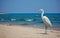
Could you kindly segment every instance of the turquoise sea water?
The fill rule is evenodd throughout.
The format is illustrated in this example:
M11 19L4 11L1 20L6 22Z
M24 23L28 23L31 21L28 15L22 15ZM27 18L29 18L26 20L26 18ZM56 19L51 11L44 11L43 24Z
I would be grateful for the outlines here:
M32 25L30 24L34 25L37 25L44 24L41 18L41 14L39 13L7 13L5 14L0 14L0 23L8 23L6 22L13 24L21 24L26 25L24 24ZM45 13L44 16L47 16L50 20L53 25L55 25L60 28L60 13Z

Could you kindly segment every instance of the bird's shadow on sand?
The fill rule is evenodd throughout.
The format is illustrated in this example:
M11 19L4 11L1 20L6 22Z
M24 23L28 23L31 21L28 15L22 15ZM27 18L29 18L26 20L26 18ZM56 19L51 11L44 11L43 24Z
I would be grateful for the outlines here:
M35 33L37 34L41 34L45 35L49 33Z

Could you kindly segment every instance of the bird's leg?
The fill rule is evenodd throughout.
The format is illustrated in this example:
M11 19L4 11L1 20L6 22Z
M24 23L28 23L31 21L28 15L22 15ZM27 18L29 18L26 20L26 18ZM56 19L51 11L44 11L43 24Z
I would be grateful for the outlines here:
M53 26L50 27L51 32L53 32Z
M45 34L47 34L47 26L45 24Z

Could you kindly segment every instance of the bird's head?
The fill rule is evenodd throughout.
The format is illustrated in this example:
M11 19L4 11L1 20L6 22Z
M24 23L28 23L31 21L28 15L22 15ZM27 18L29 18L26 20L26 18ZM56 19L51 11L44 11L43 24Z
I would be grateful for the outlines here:
M42 9L40 9L41 13L45 11Z
M42 13L45 11L43 9L39 9L41 10L37 10L40 11Z

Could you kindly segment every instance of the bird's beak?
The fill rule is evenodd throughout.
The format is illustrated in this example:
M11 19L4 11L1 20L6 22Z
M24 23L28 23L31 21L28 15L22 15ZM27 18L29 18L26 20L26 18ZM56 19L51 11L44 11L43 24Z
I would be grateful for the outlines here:
M39 9L39 10L36 11L38 12L43 12L44 10L43 9Z

